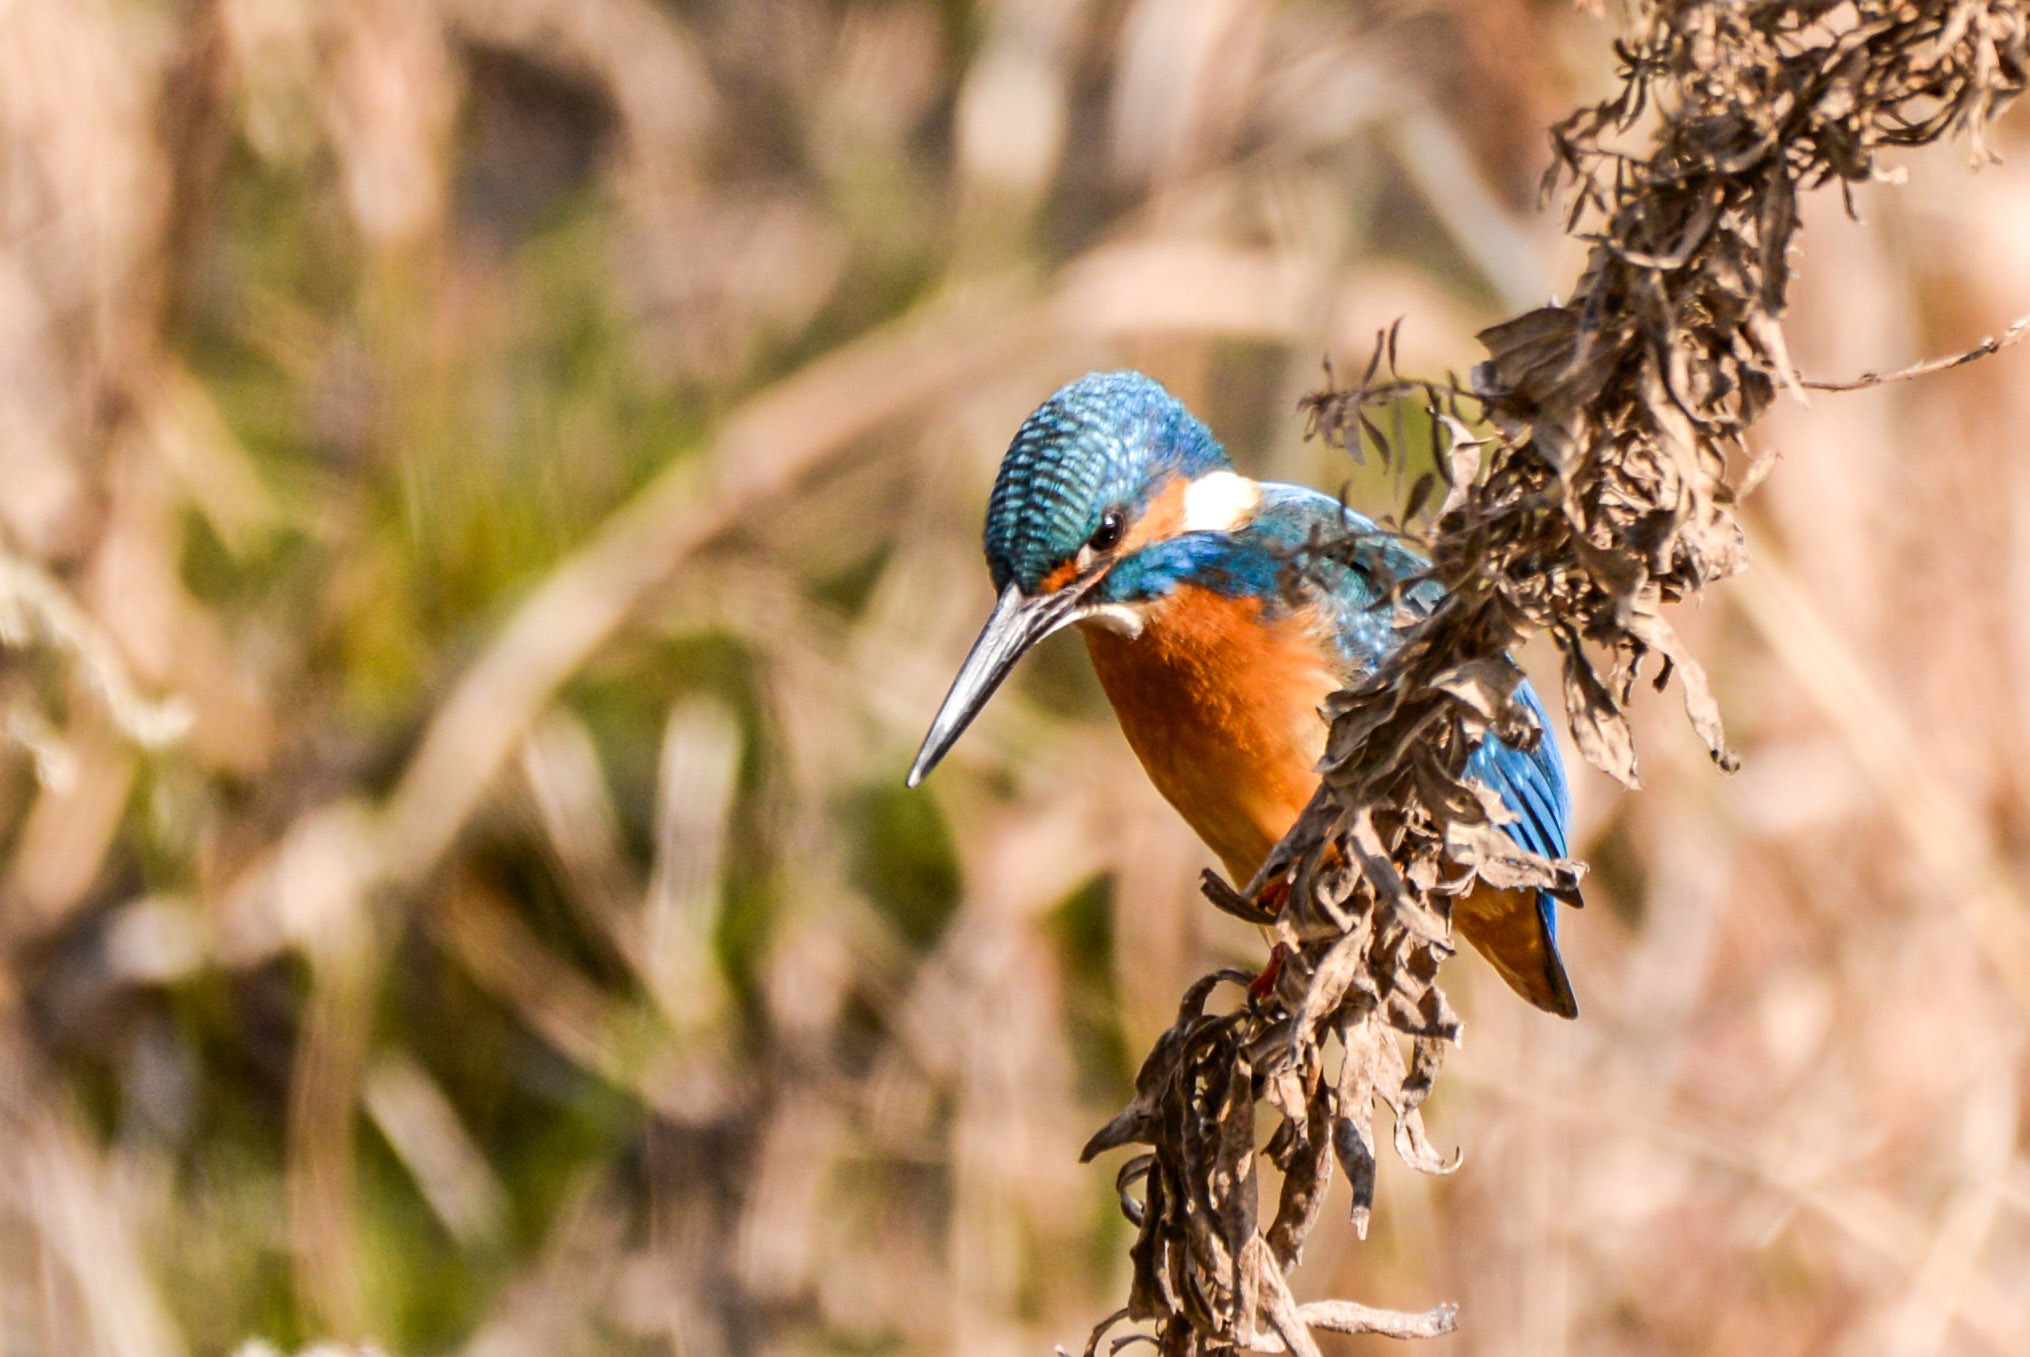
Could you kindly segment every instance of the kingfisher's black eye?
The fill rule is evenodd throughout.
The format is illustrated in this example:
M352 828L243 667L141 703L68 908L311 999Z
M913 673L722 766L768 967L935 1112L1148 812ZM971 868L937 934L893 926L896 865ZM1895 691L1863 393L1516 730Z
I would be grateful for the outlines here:
M1120 510L1109 510L1104 515L1098 527L1088 541L1089 547L1096 552L1109 551L1119 544L1125 532L1125 519Z

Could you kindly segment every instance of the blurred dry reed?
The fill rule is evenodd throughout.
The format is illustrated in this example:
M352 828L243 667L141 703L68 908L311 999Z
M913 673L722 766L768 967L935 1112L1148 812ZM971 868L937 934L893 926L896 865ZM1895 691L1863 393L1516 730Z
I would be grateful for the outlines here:
M1033 1352L1086 1331L1131 1274L1111 1181L1074 1163L1082 1137L1132 1096L1133 1062L1209 963L1260 961L1249 931L1193 898L1200 850L1142 782L1080 666L1047 652L962 749L932 798L900 793L906 755L986 600L977 521L994 460L1037 396L1089 366L1141 365L1206 413L1249 469L1400 505L1392 475L1301 443L1292 413L1326 350L1345 369L1397 315L1404 372L1465 371L1477 329L1538 304L1580 264L1532 209L1545 125L1613 84L1601 21L1535 0L1353 8L1278 0L326 0L16 0L0 6L0 648L0 1352L146 1355L370 1344L390 1353ZM1464 1307L1445 1351L2020 1352L2030 1341L2030 1184L2020 1106L2026 1030L2010 987L2030 812L2030 514L2017 350L1983 366L1768 416L1783 463L1747 515L1757 566L1677 623L1709 667L1744 773L1716 780L1663 729L1646 732L1642 797L1579 788L1589 910L1568 932L1587 1021L1552 1031L1459 964L1446 981L1472 1029L1423 1113L1471 1167L1428 1183L1380 1156L1369 1240L1318 1229L1297 1294ZM1855 189L1865 227L1815 213L1786 329L1804 371L1841 375L1962 348L2030 300L2025 178L2013 161L1972 174L1912 158L1908 190Z

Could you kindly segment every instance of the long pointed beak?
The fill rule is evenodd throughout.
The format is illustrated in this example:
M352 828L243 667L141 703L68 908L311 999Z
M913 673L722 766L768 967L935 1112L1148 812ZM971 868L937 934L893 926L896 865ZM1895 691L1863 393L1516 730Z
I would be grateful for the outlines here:
M1030 599L1011 583L1001 594L994 610L958 672L907 776L907 786L914 788L929 774L1006 678L1018 660L1039 641L1077 620L1086 611L1081 606L1084 590L1074 586Z

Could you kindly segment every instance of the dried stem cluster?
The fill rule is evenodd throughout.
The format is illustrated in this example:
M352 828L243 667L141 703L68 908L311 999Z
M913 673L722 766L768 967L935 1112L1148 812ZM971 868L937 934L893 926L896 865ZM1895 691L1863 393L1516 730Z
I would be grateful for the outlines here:
M1502 807L1462 774L1469 751L1492 732L1513 743L1542 738L1512 694L1519 674L1506 656L1533 633L1548 632L1564 657L1565 714L1585 759L1633 788L1639 775L1626 711L1646 660L1659 690L1676 675L1692 723L1721 767L1735 766L1705 674L1662 612L1745 565L1735 501L1760 475L1744 436L1784 387L1800 392L1780 330L1800 191L1877 176L1879 152L1959 136L1982 158L1988 120L2023 88L2030 26L2022 5L1975 0L1728 4L1685 0L1644 6L1624 43L1618 93L1560 123L1547 188L1571 186L1569 229L1593 245L1570 302L1542 307L1482 332L1489 357L1442 407L1431 388L1435 473L1449 488L1427 543L1444 601L1403 623L1403 645L1363 684L1334 698L1322 789L1245 896L1210 881L1214 902L1246 915L1255 889L1287 875L1291 903L1269 922L1289 957L1273 993L1220 1016L1204 1008L1222 973L1199 983L1143 1067L1134 1104L1088 1146L1088 1154L1130 1141L1150 1147L1122 1171L1125 1207L1140 1229L1128 1318L1152 1322L1157 1346L1175 1354L1267 1347L1316 1352L1308 1326L1337 1328L1347 1316L1295 1305L1288 1284L1337 1159L1353 1181L1355 1227L1363 1231L1374 1191L1373 1102L1390 1105L1402 1159L1427 1173L1453 1167L1428 1146L1417 1114L1459 1025L1435 981L1449 946L1449 900L1478 883L1574 891L1582 867L1522 854L1499 831ZM1400 379L1375 384L1381 347L1362 384L1308 400L1314 431L1357 452L1364 437L1390 458L1405 452L1366 412L1404 397ZM1263 1100L1283 1119L1264 1151L1283 1173L1282 1195L1268 1227L1258 1225L1254 1114ZM1453 1316L1445 1307L1417 1316L1362 1313L1350 1327L1409 1335L1445 1332ZM1456 407L1464 395L1491 434L1474 440ZM1637 156L1616 145L1647 125L1647 148ZM1413 514L1435 483L1412 490Z

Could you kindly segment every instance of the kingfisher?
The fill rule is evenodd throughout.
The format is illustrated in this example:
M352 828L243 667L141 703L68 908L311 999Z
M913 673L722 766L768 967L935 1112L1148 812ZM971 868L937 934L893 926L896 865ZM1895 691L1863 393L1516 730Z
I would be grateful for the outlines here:
M1398 591L1428 566L1421 556L1331 495L1240 475L1210 430L1157 382L1138 372L1093 373L1056 391L1022 423L1003 459L990 496L984 531L985 557L998 600L936 715L907 778L911 788L922 782L1031 647L1068 626L1077 628L1127 741L1153 783L1240 885L1250 881L1318 787L1328 728L1320 710L1329 694L1366 678L1399 642L1396 608L1426 614L1441 594L1428 578ZM1558 950L1554 896L1546 890L1496 890L1484 883L1454 904L1451 922L1522 998L1551 1013L1575 1018L1578 1006ZM1570 811L1565 773L1541 703L1525 679L1516 692L1544 734L1525 751L1488 736L1471 753L1465 771L1497 794L1514 818L1502 827L1517 844L1547 859L1566 856ZM1360 549L1306 564L1292 581L1291 562L1308 544L1350 537Z

